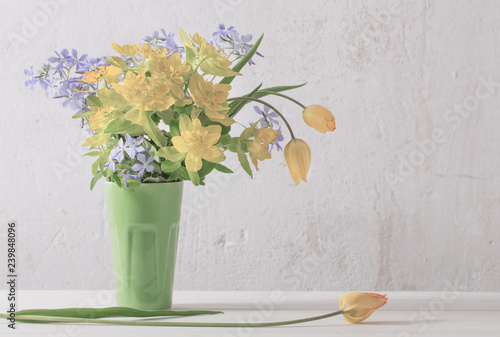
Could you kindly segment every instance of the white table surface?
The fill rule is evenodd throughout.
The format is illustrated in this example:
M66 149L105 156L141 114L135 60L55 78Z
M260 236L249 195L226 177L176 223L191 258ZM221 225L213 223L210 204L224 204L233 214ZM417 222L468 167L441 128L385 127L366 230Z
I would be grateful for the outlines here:
M0 328L0 335L68 337L85 336L132 336L136 337L155 336L220 336L224 337L283 336L393 336L398 337L421 336L442 336L457 337L500 336L500 293L463 293L445 291L441 292L387 292L389 300L385 306L378 310L365 322L354 325L345 323L340 316L298 325L264 328L203 328L112 326L108 325L30 324L17 323L15 332L7 327L7 321L3 319ZM174 293L174 309L184 310L195 309L224 310L223 315L168 319L174 321L239 322L255 322L287 320L319 315L338 310L338 300L343 293L337 292L212 292L179 291ZM114 306L114 300L112 291L18 291L17 309L76 307L80 306L93 307ZM7 306L7 291L0 291L0 310L5 313Z

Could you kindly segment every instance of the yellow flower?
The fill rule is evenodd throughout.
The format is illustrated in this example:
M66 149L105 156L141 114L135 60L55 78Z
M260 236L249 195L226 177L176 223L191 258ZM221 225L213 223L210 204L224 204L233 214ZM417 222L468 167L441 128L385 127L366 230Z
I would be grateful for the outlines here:
M357 323L361 322L366 319L377 309L386 304L387 300L386 295L382 295L373 293L352 292L343 295L339 302L340 308L343 312L343 315L346 322L351 323Z
M125 45L121 46L119 45L115 42L113 42L112 45L113 49L117 52L122 55L126 55L131 56L136 54L138 49L142 47L141 46L140 44L136 45Z
M336 126L335 122L335 118L331 111L320 105L314 104L306 107L303 111L303 118L306 124L312 127L318 131L324 133L335 130Z
M190 70L190 66L187 64L182 62L180 55L176 53L167 58L156 59L149 62L149 67L152 74L151 78L156 83L160 83L169 87L173 94L178 98L184 98L184 91L181 89L185 82L183 76L188 74Z
M247 147L251 160L257 171L259 170L258 165L258 160L262 161L266 159L270 159L271 155L267 147L271 143L275 141L279 138L280 134L278 131L270 128L261 128L256 130L253 141L249 142Z
M200 74L193 74L189 81L189 89L195 104L204 109L205 113L210 120L219 122L225 125L231 125L235 121L228 117L227 112L230 109L226 106L221 105L226 102L231 86L227 84L214 84L205 80Z
M291 175L296 185L302 180L307 182L307 175L310 167L311 157L311 152L309 147L306 142L300 139L294 138L285 146L284 153L285 159Z
M108 66L99 66L99 69L94 71L85 72L85 76L79 80L88 83L95 83L100 81L105 80L109 83L113 83L118 82L116 77L122 73L121 69L112 65Z
M132 72L127 72L123 81L123 86L119 85L114 85L115 91L131 102L139 104L135 107L141 111L157 110L155 111L167 110L170 106L174 104L175 100L174 98L168 95L170 89L168 85L160 83L150 84L145 74L144 69L142 69L136 74Z
M110 122L114 120L123 116L123 113L114 109L113 107L106 106L102 107L94 106L90 109L95 113L88 118L90 125L88 129L98 131L104 131Z
M216 125L212 125L205 127L202 126L199 119L195 119L191 120L187 115L181 115L179 126L181 134L180 136L173 136L172 141L175 149L181 153L186 153L186 157L185 164L187 169L191 171L196 172L200 170L202 166L202 158L208 161L217 163L225 160L225 156L221 149L215 146L221 135L222 126Z

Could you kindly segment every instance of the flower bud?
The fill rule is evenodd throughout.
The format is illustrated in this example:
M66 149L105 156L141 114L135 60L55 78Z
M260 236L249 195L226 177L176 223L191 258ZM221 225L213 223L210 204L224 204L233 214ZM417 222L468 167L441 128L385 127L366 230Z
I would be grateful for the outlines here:
M300 139L294 138L285 146L284 153L285 159L291 175L296 185L302 180L307 182L307 175L310 167L311 157L311 152L309 147L306 142Z
M303 111L303 118L306 124L312 127L318 131L324 133L335 130L336 126L335 122L335 118L331 111L320 105L314 104L306 107Z
M373 293L352 292L343 295L340 300L339 304L340 308L343 312L343 316L346 322L351 323L357 323L361 322L366 319L377 309L386 304L387 300L386 295L381 295Z

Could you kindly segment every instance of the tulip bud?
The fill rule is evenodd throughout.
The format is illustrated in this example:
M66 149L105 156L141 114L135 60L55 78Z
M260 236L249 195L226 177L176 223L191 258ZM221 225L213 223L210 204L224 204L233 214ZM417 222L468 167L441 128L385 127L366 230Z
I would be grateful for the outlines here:
M311 152L309 147L305 141L296 138L292 138L292 140L285 146L284 153L285 159L291 175L296 185L300 183L301 179L307 182L307 175L310 167L311 157Z
M324 133L328 131L334 131L336 127L335 118L331 111L320 105L314 104L306 107L303 111L303 118L306 124L312 127L318 131Z
M346 322L351 323L357 323L361 322L366 319L377 309L386 304L387 300L386 295L381 295L373 293L352 292L343 295L340 300L339 304L340 308L343 312L343 316Z

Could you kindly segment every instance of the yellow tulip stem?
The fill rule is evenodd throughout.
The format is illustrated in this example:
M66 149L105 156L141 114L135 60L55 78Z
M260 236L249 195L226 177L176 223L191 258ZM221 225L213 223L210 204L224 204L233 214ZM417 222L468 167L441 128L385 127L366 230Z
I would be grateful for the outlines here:
M253 101L264 105L268 107L275 112L283 120L289 131L292 139L296 138L295 137L294 134L290 125L286 119L281 112L280 112L270 104L262 100L256 98L250 97L234 97L227 99L228 102L235 101Z
M101 324L118 325L141 326L159 326L182 327L225 327L234 328L247 327L251 328L281 326L297 324L324 319L345 313L341 310L327 314L301 319L282 321L259 323L230 323L208 322L162 322L135 320L121 320L99 319L64 317L47 316L37 315L19 315L15 318L21 322L22 320L31 321L31 323L76 323L88 323ZM0 318L8 318L8 314L0 314Z
M279 96L289 100L298 105L304 109L306 108L306 106L291 97L288 96L281 93L270 91L263 90L259 92L261 93L268 94Z

